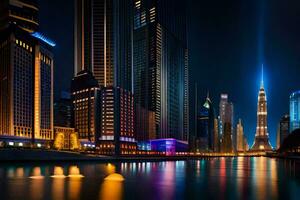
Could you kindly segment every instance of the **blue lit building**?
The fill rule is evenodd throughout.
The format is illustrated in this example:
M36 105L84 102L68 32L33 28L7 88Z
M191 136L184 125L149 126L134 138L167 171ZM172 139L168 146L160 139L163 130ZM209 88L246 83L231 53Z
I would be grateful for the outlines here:
M293 92L290 96L290 132L294 131L296 129L300 128L300 91L295 91L297 92Z
M167 155L175 155L177 151L178 152L187 152L188 150L188 144L186 141L178 140L171 138L166 138L162 139L158 139L141 142L138 143L138 148L139 150L150 151L163 152Z

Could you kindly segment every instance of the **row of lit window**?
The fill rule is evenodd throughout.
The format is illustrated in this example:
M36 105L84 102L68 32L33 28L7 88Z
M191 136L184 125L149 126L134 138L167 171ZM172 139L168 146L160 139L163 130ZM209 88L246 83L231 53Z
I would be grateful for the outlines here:
M18 45L24 48L25 49L30 51L31 53L32 51L32 47L27 44L24 42L20 40L16 39L16 41L15 41L17 45Z

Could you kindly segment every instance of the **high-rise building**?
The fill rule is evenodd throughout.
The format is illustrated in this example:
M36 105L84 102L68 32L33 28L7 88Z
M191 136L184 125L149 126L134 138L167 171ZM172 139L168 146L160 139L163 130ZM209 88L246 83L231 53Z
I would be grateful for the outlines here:
M223 130L224 132L222 136L221 147L221 152L224 153L233 153L234 151L232 139L232 125L230 123L226 122L224 124L224 128Z
M279 149L281 144L283 143L284 139L288 136L290 132L289 133L290 127L290 119L289 114L288 116L287 114L283 116L280 121L279 124L277 141L277 149Z
M6 28L8 27L10 23L15 24L24 30L31 33L37 31L39 24L38 15L39 7L38 9L38 4L36 0L1 0L0 3L0 29L2 28Z
M188 132L189 128L188 113L188 56L186 32L186 17L185 2L177 0L166 0L162 1L156 0L134 0L133 58L134 72L134 88L136 116L136 133L139 140L146 140L156 138L173 138L181 140L188 141Z
M290 128L289 132L291 132L295 130L296 129L300 128L300 91L295 91L297 92L293 92L290 96Z
M92 73L87 70L83 70L76 75L72 80L71 90L72 94L72 100L74 112L74 126L75 130L78 134L79 139L83 147L95 147L97 140L100 134L100 115L99 117L100 109L100 89L97 81L92 74Z
M219 122L218 118L215 118L214 121L214 152L219 152L220 150L220 142L219 127Z
M62 92L61 95L60 99L56 100L54 103L54 126L67 127L73 127L74 123L73 122L73 108L72 104L71 97L70 93L66 92Z
M40 146L48 141L53 139L53 55L51 51L56 44L37 32L30 34L14 24L10 24L6 29L1 31L0 44L0 63L1 67L0 72L0 138L7 141L16 140L23 141L18 144L20 146L31 143Z
M199 109L197 119L197 128L196 135L194 143L195 143L193 148L196 151L214 151L214 119L215 121L214 115L214 111L212 103L209 97L208 95L203 105Z
M251 148L251 151L268 151L272 150L272 148L269 141L269 136L267 124L267 102L263 79L263 73L259 92L258 96L257 109L257 124L255 138L254 143Z
M75 12L74 35L74 65L74 75L83 70L87 70L91 71L98 82L99 86L109 87L110 86L120 87L129 91L132 91L132 13L132 0L75 0Z
M124 154L132 154L136 152L137 145L135 140L134 127L134 99L132 93L121 88L109 87L101 88L100 103L101 101L101 109L100 113L101 119L101 124L99 140L99 145L100 153L103 154L117 155Z
M239 152L244 152L248 150L248 146L246 137L245 136L243 127L241 119L239 119L239 123L237 124L236 133L237 137L237 141L236 145L237 143L236 150Z

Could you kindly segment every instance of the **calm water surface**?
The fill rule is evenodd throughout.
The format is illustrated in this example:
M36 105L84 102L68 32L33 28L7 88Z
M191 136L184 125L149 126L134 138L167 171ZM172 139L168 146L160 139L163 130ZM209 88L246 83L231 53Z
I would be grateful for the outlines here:
M38 164L19 163L5 164L0 164L0 199L107 199L111 200L118 199L161 199L165 200L172 199L228 199L232 200L239 199L286 199L300 199L300 163L293 161L287 161L261 157L253 158L247 158L240 157L236 158L219 158L184 161L114 163L76 162L72 163Z

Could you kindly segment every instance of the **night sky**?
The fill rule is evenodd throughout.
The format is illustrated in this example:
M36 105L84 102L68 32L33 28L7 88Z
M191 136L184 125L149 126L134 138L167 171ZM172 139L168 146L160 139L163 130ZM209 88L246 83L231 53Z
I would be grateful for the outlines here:
M276 146L276 131L279 120L285 114L289 112L289 94L293 91L300 89L300 0L212 0L189 0L187 12L188 16L188 35L190 70L190 88L194 91L194 86L197 81L199 100L203 102L208 90L217 111L220 93L228 93L230 101L234 102L235 110L235 119L241 118L244 123L244 127L250 146L253 142L256 125L256 107L261 75L261 64L264 63L264 79L268 103L268 127L272 145ZM40 0L40 31L55 41L57 45L54 50L55 58L55 95L57 99L61 91L70 89L70 82L73 75L73 0ZM195 101L191 99L191 105Z

